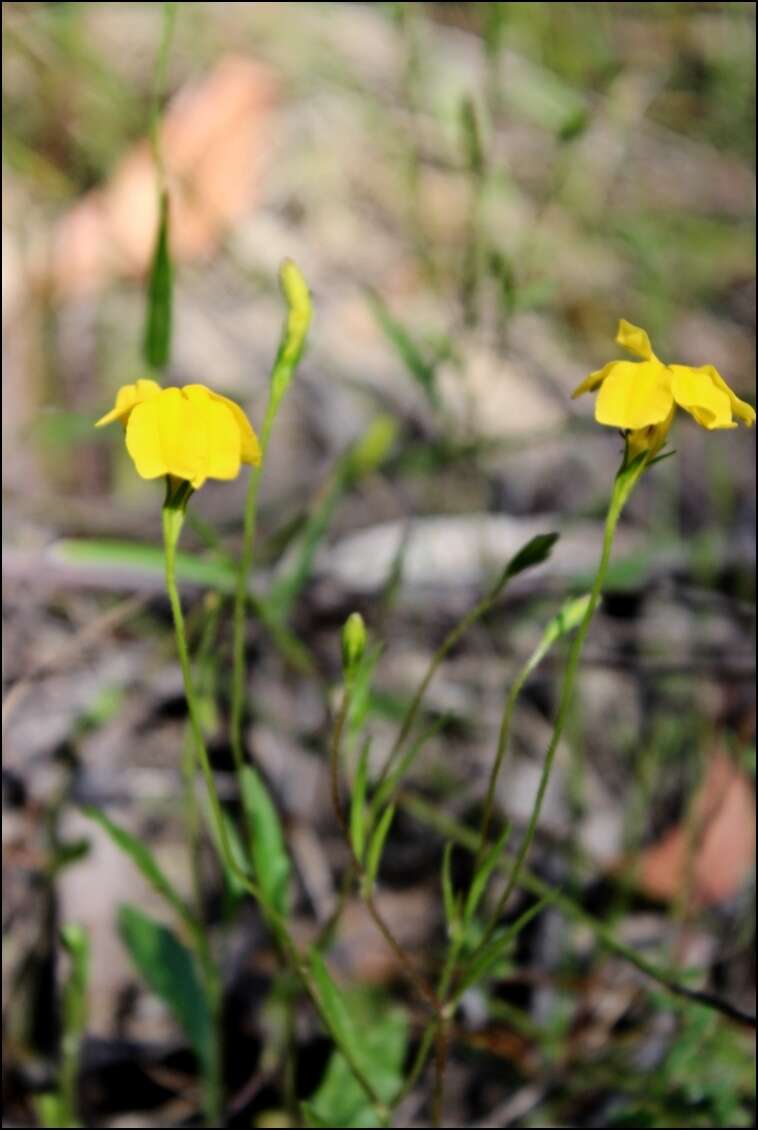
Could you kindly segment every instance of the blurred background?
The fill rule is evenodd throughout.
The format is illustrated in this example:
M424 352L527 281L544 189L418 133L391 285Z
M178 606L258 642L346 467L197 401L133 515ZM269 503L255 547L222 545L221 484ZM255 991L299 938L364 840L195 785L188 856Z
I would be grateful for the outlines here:
M663 359L716 366L740 396L755 402L755 6L747 3L179 4L168 62L160 138L172 192L176 306L169 383L203 382L241 402L259 427L283 312L275 277L283 256L295 258L313 291L314 317L308 350L278 421L262 489L257 585L277 598L285 639L250 622L248 749L277 795L296 866L298 931L307 940L332 911L343 861L324 774L330 703L339 677L339 627L356 607L385 646L368 709L379 759L432 652L509 556L537 531L562 533L551 560L513 585L513 596L466 637L432 683L425 710L445 722L414 769L412 788L464 825L477 818L508 682L565 596L586 587L622 442L568 395L584 374L622 353L613 341L619 316L646 327ZM160 909L133 869L78 811L94 801L146 841L181 887L188 882L177 782L185 713L160 565L160 486L137 478L118 429L92 430L122 384L141 376L146 276L156 228L156 187L148 134L163 16L160 3L3 3L3 455L4 533L3 1007L6 1125L34 1125L33 1094L50 1086L58 1044L61 923L81 922L93 946L81 1094L89 1125L192 1126L200 1106L191 1059L168 1012L140 983L115 927L121 901ZM754 1009L755 438L748 430L707 434L681 413L670 438L676 454L644 477L620 532L607 601L592 628L570 732L560 751L531 863L629 944L744 1008ZM751 1126L754 1047L745 1031L710 1012L678 1005L553 908L535 918L508 970L465 1008L449 1074L449 1125ZM210 852L207 862L209 917L225 935L231 1125L271 1125L282 1095L265 1073L272 960L261 921L249 907L230 920ZM182 546L209 566L201 581L184 571L184 592L195 643L212 614L218 635L205 681L213 753L222 791L233 800L226 726L229 662L229 566L217 546L239 547L245 477L200 491ZM385 859L382 905L410 951L432 960L443 936L437 831L400 812ZM530 812L563 664L559 653L526 686L498 806L521 830ZM368 986L383 1000L410 1003L394 962L355 900L343 921L333 962L346 984ZM330 1048L307 1009L301 1019L301 1095L317 1088ZM419 1100L407 1124L424 1124Z

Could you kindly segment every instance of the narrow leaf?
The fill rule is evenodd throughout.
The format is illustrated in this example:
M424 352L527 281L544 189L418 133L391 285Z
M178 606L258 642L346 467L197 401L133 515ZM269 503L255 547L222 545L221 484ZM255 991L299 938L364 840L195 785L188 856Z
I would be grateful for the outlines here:
M71 961L71 969L64 988L63 1001L64 1036L73 1039L78 1039L86 1028L87 1014L87 988L89 968L89 939L82 927L75 924L68 924L61 929L61 939Z
M403 1080L402 1070L407 1048L407 1022L404 1016L395 1009L378 1015L375 1001L362 1002L354 992L347 999L347 1006L357 1018L361 1036L361 1057L370 1065L372 1082L380 1098L389 1106L401 1087ZM382 1122L339 1051L334 1050L318 1089L303 1109L307 1125L318 1127L379 1127Z
M464 922L468 925L471 921L481 900L492 872L498 863L504 850L511 831L510 825L506 825L497 841L493 844L473 878L466 901L464 912Z
M451 869L452 854L455 845L449 840L445 845L443 857L441 877L442 881L443 901L448 931L448 935L452 938L457 934L460 923L460 919L458 903L453 889Z
M366 868L367 877L370 884L374 883L380 866L383 849L395 812L395 805L390 803L384 811L372 836L367 853Z
M520 550L515 554L506 567L502 576L503 583L520 573L544 562L549 556L560 535L554 531L549 533L536 535Z
M391 313L379 294L370 290L367 295L370 306L378 325L413 379L420 385L433 407L439 406L439 396L436 385L436 373L435 366L427 360L407 330Z
M212 1023L209 1008L199 980L191 953L169 928L146 915L136 907L125 904L120 909L118 919L119 933L136 967L148 985L166 1004L183 1030L201 1063L206 1067L210 1061L212 1042Z
M319 1000L324 1016L336 1040L342 1045L355 1050L357 1054L360 1043L358 1031L355 1026L348 1006L342 992L334 981L321 954L315 947L310 950L310 967L318 992Z
M526 911L510 926L486 945L465 971L464 975L460 982L456 995L460 997L469 987L485 977L500 960L521 931L535 917L540 913L546 904L552 901L553 895L549 894L542 898Z
M366 798L368 767L368 755L370 747L370 739L365 740L359 757L353 784L350 815L350 831L352 848L358 860L362 861L365 844L366 828Z
M172 300L173 276L169 245L170 210L168 192L161 193L159 209L159 221L148 286L147 307L143 347L145 359L152 369L161 370L167 365L170 355L172 324Z
M144 842L114 823L102 810L94 806L85 806L82 810L84 815L99 825L122 851L131 858L143 876L193 931L197 929L197 924L190 909L160 867L153 854Z
M241 775L242 800L246 810L251 832L250 852L255 877L267 904L284 917L288 911L291 864L286 848L279 815L263 780L251 766L244 766Z

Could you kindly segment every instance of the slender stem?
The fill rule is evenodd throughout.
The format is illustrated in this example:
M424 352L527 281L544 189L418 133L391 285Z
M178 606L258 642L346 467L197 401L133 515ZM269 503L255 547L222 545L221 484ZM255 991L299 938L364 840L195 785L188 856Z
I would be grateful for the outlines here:
M438 1024L435 1043L436 1047L435 1058L435 1076L432 1103L432 1123L434 1127L440 1127L442 1122L444 1103L444 1088L445 1076L448 1058L449 1042L449 1020L444 1019Z
M532 669L531 660L521 670L509 690L499 732L497 751L490 774L480 829L480 843L474 866L474 875L478 870L486 854L488 834L491 823L497 784L507 751L511 724L517 700Z
M259 887L237 863L232 853L230 841L205 742L189 659L181 604L176 584L176 547L184 518L183 510L167 505L163 509L166 587L173 616L177 648L190 720L190 725L207 790L212 815L224 864L259 904L279 944L297 971L325 1025L356 1078L382 1118L386 1115L385 1107L373 1086L356 1060L352 1050L340 1038L322 1007L316 987L307 964L288 932L286 924L276 910L267 904Z
M177 9L177 2L167 2L163 4L161 41L155 71L149 118L149 132L152 151L159 184L159 192L165 189L165 170L160 135L160 110L165 91L165 83L169 52L172 40Z
M257 517L258 494L274 422L285 394L304 350L311 314L310 296L305 281L293 262L286 260L280 269L280 283L287 305L287 312L271 374L266 408L260 436L260 464L252 470L249 481L244 514L243 541L235 594L233 621L233 664L230 738L236 770L239 775L244 760L242 734L246 677L244 644L245 612L250 574L252 569Z
M504 582L502 578L491 592L479 601L451 630L433 656L406 712L392 747L385 761L377 781L377 786L381 786L384 782L405 742L411 731L426 691L435 673L447 655L473 624L489 611L502 591Z
M244 514L243 543L235 593L233 616L233 660L230 735L231 746L237 772L241 770L244 761L242 737L242 728L246 674L245 649L245 612L247 591L253 560L257 514L257 504L263 461L265 457L265 447L262 441L262 461L260 467L253 469L250 476Z
M646 465L644 458L629 469L623 467L616 478L606 518L600 559L585 614L572 640L569 650L555 723L546 754L536 796L526 831L504 890L477 949L470 960L474 959L491 938L510 897L519 882L521 870L533 841L554 762L556 751L569 715L580 658L589 627L600 600L612 549L615 532L623 508Z
M192 740L188 748L194 750L199 759L206 781L213 778L204 738L200 712L190 667L183 613L176 583L176 547L184 516L183 510L166 505L162 511L164 539L166 585L174 622L176 641L189 715ZM207 1069L207 1111L209 1126L219 1125L223 1107L222 1048L220 1017L222 993L219 975L207 940L200 929L193 934L213 1017L213 1037ZM218 797L214 789L209 787L209 798L220 834L226 833ZM186 776L191 779L187 794L192 796L192 821L189 834L196 825L194 799L194 778L195 760L192 756L192 763L186 767ZM199 885L195 893L199 898ZM197 875L194 880L199 884Z
M343 694L341 705L334 724L330 751L330 779L332 803L337 820L350 853L352 870L361 878L360 888L363 899L375 924L421 997L436 1013L440 1006L435 992L416 968L396 938L379 910L370 888L366 871L355 852L347 821L342 806L339 790L339 772L341 741L351 702L350 688L346 687Z
M639 952L616 937L612 928L599 920L569 896L554 888L523 865L521 869L519 883L522 888L538 898L549 898L552 904L569 917L584 924L595 936L600 944L634 967L645 976L674 995L714 1010L739 1023L752 1028L756 1028L756 1016L741 1009L707 991L692 989L676 981L671 972L644 958ZM398 802L405 811L427 826L433 828L442 836L454 841L473 854L478 850L479 837L476 832L443 812L439 807L412 793L404 792L399 795ZM504 867L504 862L497 865Z

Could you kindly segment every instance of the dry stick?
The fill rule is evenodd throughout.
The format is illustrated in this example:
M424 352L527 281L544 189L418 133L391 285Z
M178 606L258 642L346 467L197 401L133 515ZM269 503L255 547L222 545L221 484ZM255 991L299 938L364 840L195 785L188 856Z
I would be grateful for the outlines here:
M409 958L387 924L377 906L368 884L368 876L354 849L349 829L342 806L339 789L339 766L342 735L351 700L351 693L346 687L333 730L330 752L330 782L332 803L337 820L350 853L352 870L361 878L361 891L363 899L375 924L421 997L435 1013L439 1013L441 1006L434 991Z

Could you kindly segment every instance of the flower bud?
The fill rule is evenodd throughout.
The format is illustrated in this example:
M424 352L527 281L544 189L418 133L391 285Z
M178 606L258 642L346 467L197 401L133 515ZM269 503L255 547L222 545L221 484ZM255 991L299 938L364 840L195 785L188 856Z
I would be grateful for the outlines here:
M354 612L348 618L342 630L342 656L343 672L346 679L350 679L355 673L362 659L365 650L366 638L365 622L359 613Z

